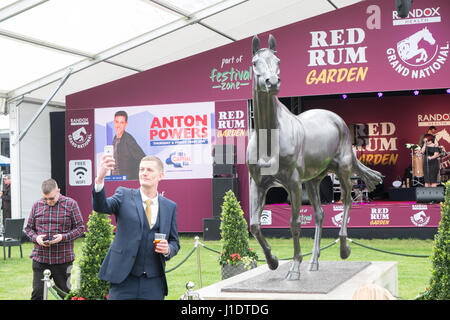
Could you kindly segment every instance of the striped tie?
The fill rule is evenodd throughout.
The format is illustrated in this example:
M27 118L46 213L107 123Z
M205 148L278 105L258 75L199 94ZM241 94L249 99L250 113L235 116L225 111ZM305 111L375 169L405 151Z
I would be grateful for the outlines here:
M148 221L150 228L151 230L151 208L152 200L149 200L149 199L145 201L146 205L146 207L145 211Z

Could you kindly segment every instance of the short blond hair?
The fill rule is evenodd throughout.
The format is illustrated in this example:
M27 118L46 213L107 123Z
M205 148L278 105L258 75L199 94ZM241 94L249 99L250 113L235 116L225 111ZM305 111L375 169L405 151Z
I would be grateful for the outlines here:
M146 161L151 161L157 163L158 166L160 170L160 172L163 172L164 170L164 165L162 161L157 157L155 156L151 156L151 155L149 156L144 156L141 160L141 162Z
M353 292L352 300L396 300L396 298L385 288L375 284L364 284L356 289L354 293Z

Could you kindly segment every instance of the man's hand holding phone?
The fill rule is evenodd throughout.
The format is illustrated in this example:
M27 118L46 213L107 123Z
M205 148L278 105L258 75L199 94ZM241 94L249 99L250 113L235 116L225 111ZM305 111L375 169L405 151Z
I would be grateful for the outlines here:
M107 144L104 148L104 153L101 160L96 180L97 184L102 184L104 181L104 179L108 173L109 170L113 170L115 166L115 161L113 157L113 146Z

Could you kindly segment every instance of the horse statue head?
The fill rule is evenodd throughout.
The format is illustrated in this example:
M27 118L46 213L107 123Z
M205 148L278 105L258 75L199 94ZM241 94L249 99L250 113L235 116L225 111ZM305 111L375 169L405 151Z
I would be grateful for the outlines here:
M276 56L276 40L271 34L269 37L269 48L264 48L260 49L260 39L255 35L252 42L253 54L252 62L254 75L254 90L261 91L274 95L278 94L280 87L280 80L279 75L280 71L279 67L280 61Z
M404 18L408 16L413 0L395 0L396 8L399 17Z

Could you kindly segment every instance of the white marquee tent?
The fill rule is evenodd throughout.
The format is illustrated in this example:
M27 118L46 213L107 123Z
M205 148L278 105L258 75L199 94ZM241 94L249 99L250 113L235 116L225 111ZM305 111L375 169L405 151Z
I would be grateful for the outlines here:
M50 96L60 78L71 68L70 77L52 100L64 104L66 95L130 75L269 30L356 3L362 0L151 0L0 0L0 69L2 73L0 80L0 94L9 101L25 96L45 100Z
M0 0L0 114L9 114L10 121L12 196L12 217L27 217L33 202L40 197L39 187L42 180L51 177L49 112L65 110L65 96L86 89L218 47L244 38L353 4L363 0L108 0Z

